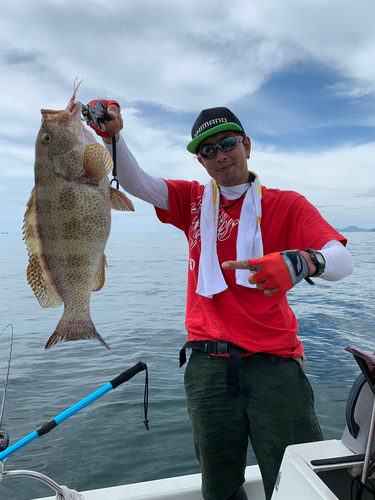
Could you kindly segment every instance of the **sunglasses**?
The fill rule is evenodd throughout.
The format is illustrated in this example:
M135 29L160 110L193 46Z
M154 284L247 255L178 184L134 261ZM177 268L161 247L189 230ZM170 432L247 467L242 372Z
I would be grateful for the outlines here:
M230 136L223 139L216 144L204 146L198 153L198 156L203 159L209 159L213 158L216 154L217 148L224 152L230 151L236 147L238 143L243 141L243 137L239 135L240 136Z

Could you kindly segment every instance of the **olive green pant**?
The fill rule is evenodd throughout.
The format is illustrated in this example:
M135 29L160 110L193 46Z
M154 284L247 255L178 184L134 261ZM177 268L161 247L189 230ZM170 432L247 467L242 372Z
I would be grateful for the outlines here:
M292 359L287 359L263 354L243 357L240 366L237 400L226 396L226 378L227 358L213 356L197 351L193 351L185 372L185 384L188 412L192 424L195 449L202 471L202 493L205 500L226 500L244 481L248 442L249 438L261 471L267 500L271 497L285 448L291 444L322 440L323 436L314 409L314 398L310 384L299 363Z

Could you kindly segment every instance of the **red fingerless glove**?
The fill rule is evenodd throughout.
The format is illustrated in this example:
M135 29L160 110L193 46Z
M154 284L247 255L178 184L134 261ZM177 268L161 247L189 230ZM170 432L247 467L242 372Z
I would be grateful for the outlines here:
M121 108L118 102L113 100L98 99L94 100L93 100L88 103L89 104L93 106L99 101L104 102L107 108L108 110L109 105L114 104L120 109L122 109ZM92 122L90 122L89 126L94 130L96 134L102 137L108 138L112 138L105 132L103 132L94 127Z
M304 279L308 279L310 272L308 263L298 250L289 250L279 253L271 253L259 259L248 260L251 271L257 271L252 276L257 283L262 283L263 290L269 290L272 296L276 296L284 294L298 283ZM311 279L308 283L312 284Z
M248 260L251 271L257 271L252 276L257 283L262 283L263 290L270 290L272 295L276 296L284 294L293 287L293 285L291 277L282 255L279 253L271 253L261 258Z

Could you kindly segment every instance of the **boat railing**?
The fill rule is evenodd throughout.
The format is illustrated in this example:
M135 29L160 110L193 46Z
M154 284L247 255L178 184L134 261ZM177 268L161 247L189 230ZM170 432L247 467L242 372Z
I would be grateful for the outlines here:
M24 478L32 478L41 481L63 497L63 492L61 487L57 483L47 476L35 471L24 470L4 471L4 462L0 462L0 480L9 478L13 477Z

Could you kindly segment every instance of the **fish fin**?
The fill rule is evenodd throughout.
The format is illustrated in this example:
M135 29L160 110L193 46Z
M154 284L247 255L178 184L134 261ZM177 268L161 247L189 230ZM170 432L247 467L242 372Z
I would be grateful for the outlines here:
M100 144L96 142L86 145L84 153L83 164L86 173L89 177L94 179L101 180L111 173L113 169L113 162L110 154L105 147Z
M29 198L24 218L23 233L23 238L27 246L29 258L29 262L27 270L27 280L41 306L45 308L50 307L60 307L62 303L62 299L54 283L45 260L41 240L39 233L36 200L36 188L34 187Z
M70 341L96 339L104 346L109 349L111 349L96 330L91 318L85 320L69 319L66 318L64 313L54 332L45 345L45 349L49 349L59 344Z
M102 262L93 282L92 289L93 292L98 291L104 287L105 283L105 267L108 267L106 256L103 254Z
M132 202L124 193L119 190L112 187L110 189L110 195L111 207L113 210L122 211L135 211L134 206Z

